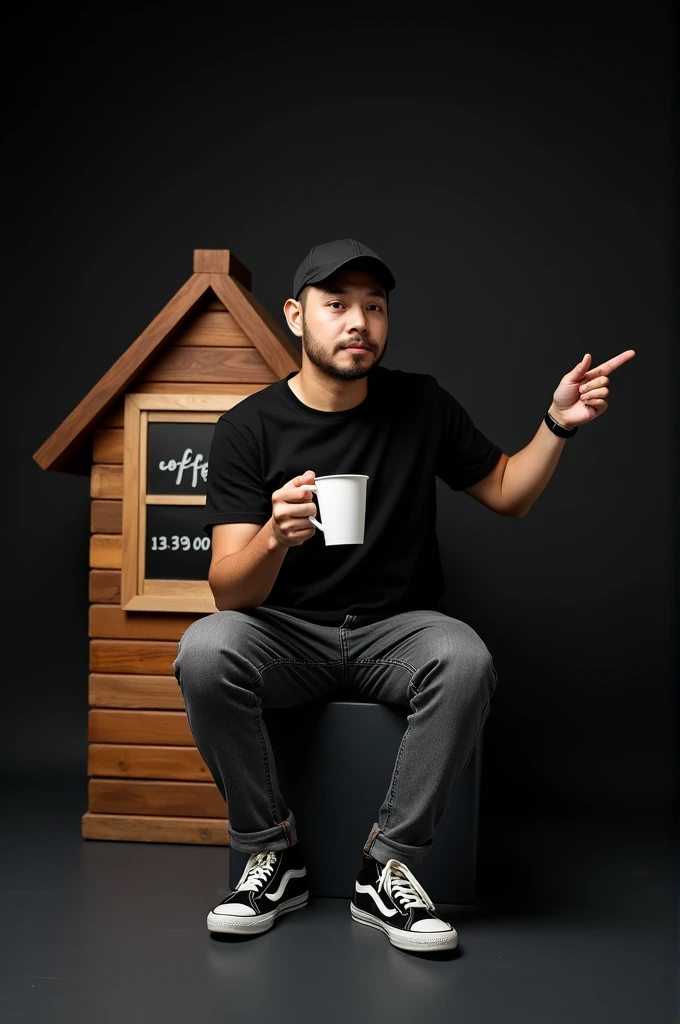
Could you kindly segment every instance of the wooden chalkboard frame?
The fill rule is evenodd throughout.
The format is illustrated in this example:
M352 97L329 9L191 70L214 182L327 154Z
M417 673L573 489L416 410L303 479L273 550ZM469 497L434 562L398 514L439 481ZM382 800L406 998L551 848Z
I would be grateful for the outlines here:
M123 504L121 582L121 606L125 611L176 612L208 613L217 611L207 580L149 579L145 577L145 551L146 509L148 504L174 505L205 504L205 495L146 495L148 426L150 422L216 422L221 414L248 396L241 394L172 394L130 393L125 396L124 427Z

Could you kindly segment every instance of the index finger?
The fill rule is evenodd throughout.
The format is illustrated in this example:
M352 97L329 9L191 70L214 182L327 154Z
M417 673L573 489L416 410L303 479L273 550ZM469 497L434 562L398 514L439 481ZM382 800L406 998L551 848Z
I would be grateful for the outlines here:
M314 492L309 489L313 486L313 482L297 485L295 480L300 478L294 478L290 481L281 490L282 497L285 501L292 502L303 502L313 499Z
M618 355L600 364L599 366L592 368L584 374L584 379L591 379L596 376L603 374L608 375L621 365L633 358L636 355L635 350L626 350Z

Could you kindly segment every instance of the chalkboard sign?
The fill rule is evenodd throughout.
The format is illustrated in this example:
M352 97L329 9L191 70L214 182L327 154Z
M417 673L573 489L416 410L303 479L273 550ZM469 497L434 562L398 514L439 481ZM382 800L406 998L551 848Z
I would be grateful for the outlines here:
M217 609L208 580L212 553L211 538L204 532L210 447L218 418L248 396L240 393L140 393L125 394L125 457L123 467L122 551L120 605L125 611L212 613Z
M168 422L149 422L148 427L147 476L146 493L152 495L205 495L208 467L208 456L215 427L214 423Z
M211 557L211 541L202 529L205 513L205 505L152 505L147 505L146 514L145 578L153 579L207 580Z

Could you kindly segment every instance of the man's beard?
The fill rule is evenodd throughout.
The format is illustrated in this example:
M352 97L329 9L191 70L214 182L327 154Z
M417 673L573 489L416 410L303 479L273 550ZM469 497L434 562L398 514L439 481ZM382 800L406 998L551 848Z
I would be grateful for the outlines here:
M368 351L368 356L358 356L356 362L340 367L334 364L328 354L327 347L316 341L303 320L302 329L302 345L309 359L319 370L336 379L349 380L363 379L375 367L379 364L384 357L387 345L387 340L378 358L374 357L376 346L372 341Z

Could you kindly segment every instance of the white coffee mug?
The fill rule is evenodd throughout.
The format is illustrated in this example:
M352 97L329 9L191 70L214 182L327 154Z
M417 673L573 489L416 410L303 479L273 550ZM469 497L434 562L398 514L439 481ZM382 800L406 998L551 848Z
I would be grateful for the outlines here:
M369 477L363 474L338 474L316 477L316 485L304 485L317 494L319 515L323 517L323 524L310 515L309 520L323 532L326 546L345 544L363 544L364 537L367 481Z

